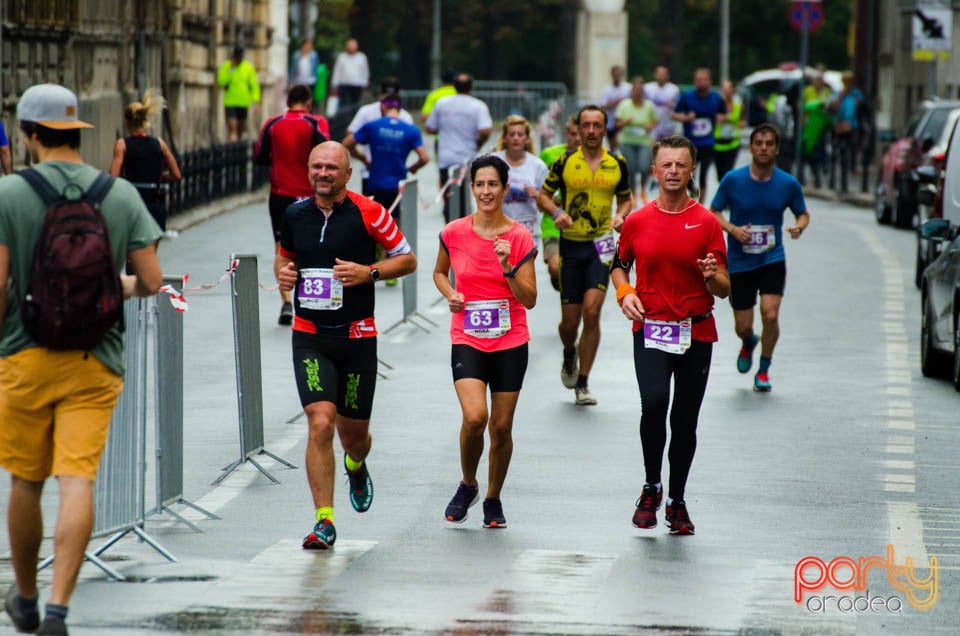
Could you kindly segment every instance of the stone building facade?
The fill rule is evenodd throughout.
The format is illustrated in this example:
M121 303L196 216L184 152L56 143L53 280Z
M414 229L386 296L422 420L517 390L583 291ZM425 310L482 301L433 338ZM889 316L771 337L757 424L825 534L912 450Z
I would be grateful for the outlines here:
M216 69L229 56L236 41L244 43L247 59L256 66L263 91L261 107L252 109L246 137L253 138L265 113L270 115L282 101L286 74L287 26L286 2L282 0L59 0L0 0L2 26L0 90L3 100L2 118L10 139L16 165L24 161L15 119L17 98L31 84L48 81L64 84L80 96L82 118L96 125L96 129L83 132L82 149L85 160L103 169L109 166L114 140L125 134L122 117L124 105L141 96L147 88L158 88L167 100L168 116L154 123L154 134L162 134L180 153L226 140L221 91L216 84Z
M930 96L932 87L940 99L960 99L960 0L951 0L953 22L952 27L952 49L948 59L941 59L935 62L913 60L912 39L914 12L918 6L916 0L878 0L879 19L875 53L878 104L877 108L878 128L892 130L900 134L904 132L910 117L920 102Z

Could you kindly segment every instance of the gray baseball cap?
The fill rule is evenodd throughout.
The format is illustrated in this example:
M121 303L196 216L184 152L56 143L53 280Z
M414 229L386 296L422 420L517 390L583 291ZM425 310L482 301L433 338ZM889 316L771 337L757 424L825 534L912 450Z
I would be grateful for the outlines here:
M78 119L78 101L76 95L65 87L51 83L35 85L27 89L21 96L17 105L17 120L33 122L52 129L65 130L87 128L94 128L93 125Z

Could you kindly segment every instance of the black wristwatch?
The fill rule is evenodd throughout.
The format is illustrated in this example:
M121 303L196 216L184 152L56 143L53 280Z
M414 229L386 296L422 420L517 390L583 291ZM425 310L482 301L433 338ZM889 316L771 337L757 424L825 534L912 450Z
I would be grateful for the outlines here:
M380 271L375 267L370 266L370 274L371 282L376 283L380 278Z

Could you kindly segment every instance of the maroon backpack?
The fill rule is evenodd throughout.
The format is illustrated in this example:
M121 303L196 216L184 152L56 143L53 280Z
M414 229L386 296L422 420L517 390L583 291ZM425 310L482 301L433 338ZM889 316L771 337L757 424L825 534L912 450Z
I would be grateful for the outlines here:
M34 253L29 284L21 304L21 320L27 333L40 345L57 350L89 350L101 341L106 332L118 322L123 312L123 292L110 245L108 228L99 207L115 179L108 174L101 173L85 193L75 184L68 184L62 193L58 193L40 173L32 168L18 172L48 207ZM67 196L72 191L80 196Z

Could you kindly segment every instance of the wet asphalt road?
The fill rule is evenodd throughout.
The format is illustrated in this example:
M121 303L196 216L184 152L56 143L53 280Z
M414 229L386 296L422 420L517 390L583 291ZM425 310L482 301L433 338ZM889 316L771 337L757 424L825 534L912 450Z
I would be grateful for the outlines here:
M275 486L246 464L216 488L209 485L238 454L236 394L228 285L188 296L191 306L185 320L185 497L222 517L213 521L175 506L204 531L196 534L166 514L149 518L145 531L177 557L170 564L146 544L126 538L103 555L129 582L112 582L86 564L70 610L71 635L224 634L892 634L955 633L960 613L960 500L955 458L960 436L960 396L946 383L919 375L919 295L913 286L913 234L875 225L871 211L810 199L811 229L788 246L788 282L770 394L754 394L750 377L736 373L731 311L723 301L716 307L721 340L716 346L686 501L698 532L692 537L671 537L663 524L650 531L635 530L629 522L643 479L638 423L640 406L633 373L629 326L609 297L602 322L603 339L591 383L600 405L580 408L559 381L558 300L538 262L539 303L531 313L531 359L515 422L513 461L503 497L508 529L483 530L479 505L464 525L451 527L440 516L457 483L459 411L449 374L448 318L430 277L441 223L438 207L421 213L419 303L424 329L403 323L379 339L384 378L378 386L372 426L375 447L368 461L377 491L373 508L363 516L352 512L341 481L336 492L338 543L330 552L303 552L299 544L313 517L303 469L288 469L265 457L263 465L282 482ZM166 274L190 273L193 282L213 282L234 252L258 254L262 283L272 283L271 244L265 204L237 209L183 232L160 248ZM260 294L266 449L301 467L306 433L290 369L289 333L276 325L276 292ZM938 558L936 586L896 589L885 574L906 575L881 563L866 571L864 590L805 589L801 604L794 601L796 565L807 555L828 564L838 558L887 557L887 544L894 545L894 567L911 557L921 580L931 557ZM378 317L381 333L400 319L400 288L378 288ZM56 508L55 483L44 498L48 524ZM423 173L425 198L435 194L435 175ZM840 586L854 574L846 565L832 571ZM13 579L8 559L0 562L0 585ZM814 583L818 562L812 560L801 576ZM936 602L923 612L912 605L934 597Z

